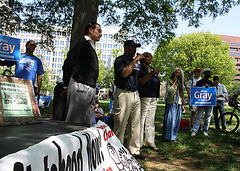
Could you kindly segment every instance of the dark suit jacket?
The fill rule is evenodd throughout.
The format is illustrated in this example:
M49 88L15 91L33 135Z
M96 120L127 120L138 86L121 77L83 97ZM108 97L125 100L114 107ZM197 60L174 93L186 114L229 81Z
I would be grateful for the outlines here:
M89 41L88 42L85 38L81 38L76 41L72 46L69 52L68 52L66 60L64 61L63 70L63 76L64 86L67 86L71 77L77 82L89 85L90 86L95 88L96 86L96 82L98 77L99 71L98 62L98 58L95 51L92 47Z

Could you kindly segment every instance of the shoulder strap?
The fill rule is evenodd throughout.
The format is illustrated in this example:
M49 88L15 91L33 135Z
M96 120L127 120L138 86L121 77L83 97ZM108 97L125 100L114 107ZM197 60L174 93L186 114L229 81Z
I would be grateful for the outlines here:
M193 86L193 78L190 78L191 82L192 80L191 86Z

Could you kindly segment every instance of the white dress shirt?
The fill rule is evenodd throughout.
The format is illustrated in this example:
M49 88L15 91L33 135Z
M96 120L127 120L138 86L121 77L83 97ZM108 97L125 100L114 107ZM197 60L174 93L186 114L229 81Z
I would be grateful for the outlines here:
M95 48L95 43L92 39L85 35L84 38L88 41L89 41L91 45L93 48L94 50Z
M227 96L227 92L226 87L222 84L219 83L216 87L216 95L223 95L223 97L218 97L217 100L222 101L224 101L226 96Z

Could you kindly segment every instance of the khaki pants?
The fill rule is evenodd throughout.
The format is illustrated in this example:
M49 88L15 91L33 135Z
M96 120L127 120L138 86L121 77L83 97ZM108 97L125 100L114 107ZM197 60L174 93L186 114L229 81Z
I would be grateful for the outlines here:
M115 113L114 118L114 132L116 135L120 140L123 145L124 143L124 136L126 128L126 124L127 126L127 148L130 152L132 155L136 155L140 154L140 125L141 121L140 114L140 102L139 95L138 91L133 92L117 88L116 89L114 95L114 109Z
M144 131L144 127L145 129L145 146L150 147L156 147L155 144L155 116L157 105L157 98L151 97L142 97L144 98L140 98L141 102L141 120L142 118L141 127L141 148L143 145ZM145 127L144 126L145 124Z

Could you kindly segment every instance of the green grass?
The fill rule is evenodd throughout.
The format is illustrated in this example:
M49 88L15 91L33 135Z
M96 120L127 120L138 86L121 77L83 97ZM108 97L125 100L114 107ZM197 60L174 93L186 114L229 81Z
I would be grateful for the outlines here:
M143 161L139 161L145 170L152 170L156 171L163 170L183 170L181 169L177 169L177 166L172 165L172 162L180 161L184 161L184 163L179 162L179 165L184 165L185 169L184 170L211 170L215 171L222 170L231 171L240 170L240 137L236 133L228 134L223 133L215 129L214 124L214 120L212 116L209 132L209 137L205 137L202 133L198 133L195 137L191 137L190 134L189 129L185 130L179 130L178 135L178 139L182 142L167 143L162 141L162 126L165 107L165 102L159 100L156 113L156 136L155 140L157 146L160 150L159 152L155 152L149 149L143 149L142 152L146 157L147 155L147 160ZM103 108L104 112L108 113L110 100L99 100L99 107ZM189 120L190 112L186 104L186 113L182 114L182 118ZM162 168L159 166L163 163L169 163L169 168ZM149 160L158 164L159 167L155 165L153 166L148 164ZM225 111L232 111L232 107L225 107ZM148 160L149 155L154 157ZM50 108L51 113L52 108Z
M202 133L198 133L195 137L191 137L189 129L185 130L179 130L178 139L182 142L178 143L166 143L162 141L162 129L163 119L165 108L165 101L159 101L158 103L155 122L156 126L156 145L160 150L159 152L155 152L149 149L143 149L143 154L147 156L151 154L155 155L156 158L160 158L162 161L166 161L171 162L180 159L185 159L187 164L187 168L189 165L189 170L230 170L228 171L240 170L240 137L236 133L228 134L223 133L215 129L214 124L214 120L212 116L209 132L209 137L205 137ZM99 100L99 106L103 108L105 113L109 110L109 100ZM139 161L145 170L166 170L164 169L160 169L147 165L145 161ZM190 120L190 113L188 104L186 107L186 113L182 114L182 119ZM232 111L232 107L225 107L225 110L229 112Z
M215 129L214 124L214 120L212 116L209 132L209 137L205 137L202 133L198 133L195 137L191 137L190 134L189 129L185 130L179 130L178 135L178 139L181 140L181 143L175 143L167 144L163 142L161 137L162 133L162 127L165 105L161 100L158 104L156 115L156 145L160 150L159 155L160 153L162 159L169 160L184 159L184 158L188 160L189 170L193 168L197 170L240 170L240 137L236 133L230 134L225 134ZM190 120L190 112L188 107L186 104L186 113L182 114L182 118L185 119ZM232 111L232 107L225 107L225 111ZM148 166L144 165L144 169L149 169Z

